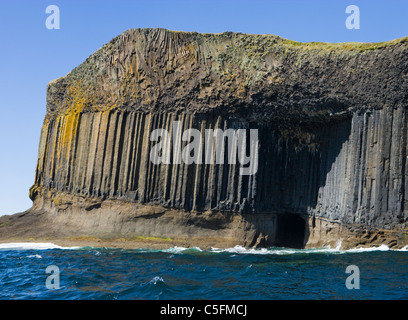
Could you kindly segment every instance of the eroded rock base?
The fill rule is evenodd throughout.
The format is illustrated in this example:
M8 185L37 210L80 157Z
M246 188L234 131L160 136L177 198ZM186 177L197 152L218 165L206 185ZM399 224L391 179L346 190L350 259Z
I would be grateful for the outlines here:
M48 191L36 200L32 209L26 212L0 218L0 241L6 242L21 241L51 241L58 244L120 247L127 248L166 248L174 246L197 247L208 249L212 247L223 248L233 247L239 245L246 247L264 247L317 248L327 246L344 249L375 246L385 244L391 248L402 248L408 244L408 229L392 230L369 229L363 226L350 226L332 221L289 213L277 214L248 214L216 211L190 212L157 206L117 200L106 200L76 196L65 193Z

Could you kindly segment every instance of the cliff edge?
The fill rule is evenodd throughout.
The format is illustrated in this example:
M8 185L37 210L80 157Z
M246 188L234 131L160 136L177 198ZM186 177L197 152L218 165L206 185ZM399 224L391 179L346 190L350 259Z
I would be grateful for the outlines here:
M118 246L147 245L168 246L176 244L206 247L247 246L282 246L300 248L342 244L343 248L382 244L398 249L408 244L407 116L408 80L408 38L380 43L301 43L270 35L255 35L227 32L220 34L204 34L153 29L132 29L111 40L66 76L50 82L47 88L47 111L41 133L35 182L29 193L34 206L26 212L0 218L0 241L32 239L102 243L113 240ZM229 133L222 137L221 150L208 150L208 132ZM256 161L256 170L242 175L243 165L237 159L248 159ZM186 131L201 142L191 155L191 136L185 137ZM151 156L160 141L159 163ZM234 145L235 133L244 132L243 139ZM208 155L222 153L216 161L206 161ZM183 152L180 158L194 161L177 161L177 151ZM250 130L256 133L256 141L249 137ZM235 147L239 152L228 158Z

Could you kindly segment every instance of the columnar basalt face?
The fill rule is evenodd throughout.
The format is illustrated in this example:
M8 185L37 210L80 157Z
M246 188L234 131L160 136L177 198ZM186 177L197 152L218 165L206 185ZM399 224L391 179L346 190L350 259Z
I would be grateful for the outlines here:
M217 35L177 32L160 29L137 29L127 31L104 46L66 76L53 81L48 85L47 112L41 133L36 178L29 197L35 202L30 214L41 213L43 224L58 221L75 235L120 236L193 237L220 238L231 244L293 246L318 245L356 236L350 244L358 244L365 232L382 229L397 233L392 244L400 246L406 243L407 202L406 179L407 137L406 100L408 93L408 55L406 39L377 44L301 44L274 36L225 33ZM206 143L206 130L242 130L246 133L244 153L256 158L256 170L250 174L242 174L243 165L239 161L206 163L206 144L200 143L198 158L191 164L175 160L178 152L192 142L182 134L193 128ZM169 153L170 161L154 162L151 156L160 141ZM257 149L252 149L248 136L251 129L256 131ZM153 134L157 129L166 131L171 139L158 138ZM232 144L227 137L221 150L227 155ZM65 233L61 227L55 227L52 232Z
M45 123L43 127L35 185L52 190L71 193L89 197L99 197L151 203L189 211L224 210L249 213L278 213L287 212L306 215L313 215L352 224L356 223L384 227L393 227L404 222L406 147L406 126L405 109L375 110L326 127L310 129L301 128L280 130L270 126L228 121L220 117L210 118L199 115L160 113L120 112L116 111L68 115ZM258 170L252 175L240 175L240 163L206 164L202 153L202 164L195 163L187 164L183 162L154 164L151 160L152 151L157 142L150 140L154 129L166 129L174 139L169 142L172 153L176 144L180 142L180 152L190 141L183 141L182 133L189 128L199 129L203 139L205 129L251 128L257 130L259 139ZM174 121L181 124L178 132L172 133ZM229 141L225 139L225 153L227 150Z
M319 188L323 187L330 165L335 159L350 131L349 121L344 121L329 128L300 129L278 131L274 126L258 125L254 123L231 121L218 117L185 114L125 112L112 111L63 116L45 123L43 127L35 185L46 189L77 194L81 196L106 198L157 204L178 209L202 211L213 210L253 213L280 213L285 210L292 213L307 214L313 211L317 204ZM250 174L242 174L240 169L244 167L239 161L205 162L206 153L202 152L199 160L189 164L184 161L175 159L176 146L182 153L190 142L185 140L182 133L191 128L197 129L203 139L199 147L205 149L205 130L213 130L256 130L259 145L256 157L257 170ZM173 138L167 142L171 154L168 163L155 164L151 157L158 141L151 140L155 129L164 129ZM232 141L225 136L223 150L225 159L231 152ZM179 124L178 130L173 126Z
M344 223L376 226L391 229L405 224L407 218L406 209L407 196L406 191L407 126L406 109L402 108L396 109L387 108L355 115L352 120L350 135L343 145L338 156L328 171L324 185L319 194L319 203L316 214L331 220L338 219Z

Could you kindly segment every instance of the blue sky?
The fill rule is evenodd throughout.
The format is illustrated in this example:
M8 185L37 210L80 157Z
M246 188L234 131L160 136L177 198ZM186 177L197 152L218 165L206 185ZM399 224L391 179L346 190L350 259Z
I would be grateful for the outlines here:
M142 27L160 27L174 30L216 33L227 31L278 35L285 38L300 41L346 42L350 41L367 42L379 42L408 36L408 0L348 0L220 0L216 1L174 0L170 1L150 0L141 1L119 0L58 0L0 0L0 91L1 97L0 110L0 215L24 211L32 205L28 197L28 191L34 180L39 135L46 108L46 87L48 82L66 74L104 44L127 29ZM345 10L348 5L357 5L360 9L360 30L350 30L345 27L346 14ZM47 15L44 11L48 5L57 5L60 10L60 30L48 30L45 25Z

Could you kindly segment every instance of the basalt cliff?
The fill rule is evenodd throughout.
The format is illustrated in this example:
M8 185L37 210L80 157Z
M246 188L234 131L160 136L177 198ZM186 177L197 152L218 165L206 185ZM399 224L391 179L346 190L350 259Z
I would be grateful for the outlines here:
M150 242L161 245L214 246L280 246L300 248L342 244L343 248L382 244L398 249L408 244L408 165L407 161L408 38L381 43L301 43L270 35L253 35L237 33L207 34L168 31L163 29L132 29L111 40L68 74L49 83L47 90L47 111L41 132L35 181L29 193L34 206L26 212L0 218L0 240L39 239L118 241L123 243ZM190 143L182 134L193 127L204 137L206 130L257 130L257 149L247 143L244 152L256 152L257 170L252 174L241 174L242 163L236 162L208 163L200 160L190 164L174 160L175 152ZM152 150L160 139L152 141L152 132L157 129L165 130L173 139L161 141L168 145L173 161L154 163L151 158Z

